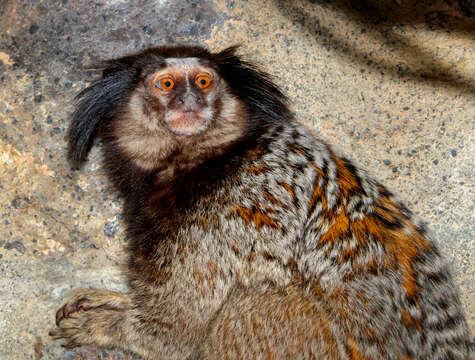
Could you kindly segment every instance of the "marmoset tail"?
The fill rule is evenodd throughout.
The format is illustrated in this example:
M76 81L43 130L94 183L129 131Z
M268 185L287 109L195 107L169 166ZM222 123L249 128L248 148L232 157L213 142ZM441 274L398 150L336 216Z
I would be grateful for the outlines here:
M124 199L124 217L128 239L130 292L126 293L89 289L77 290L56 315L57 328L51 331L52 337L65 339L67 348L88 344L128 349L148 359L472 359L469 331L448 266L422 222L386 188L328 146L294 118L281 91L263 71L237 56L235 47L214 54L201 47L152 47L139 53L102 63L102 77L81 92L69 132L69 154L76 166L84 162L96 136L103 140L104 165L112 183Z

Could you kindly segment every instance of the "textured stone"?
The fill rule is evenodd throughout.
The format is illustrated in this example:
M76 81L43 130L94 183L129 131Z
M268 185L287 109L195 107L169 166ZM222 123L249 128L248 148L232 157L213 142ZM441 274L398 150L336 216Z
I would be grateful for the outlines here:
M66 161L64 140L74 97L96 74L86 68L98 60L123 55L151 45L198 42L218 50L231 44L242 44L241 52L258 61L271 73L293 101L293 109L300 119L394 190L429 223L443 250L452 262L470 326L475 331L474 207L474 95L475 61L474 20L458 9L436 1L429 8L417 1L367 1L361 2L331 1L235 1L223 0L183 1L63 0L61 6L54 0L7 0L0 3L0 326L0 359L133 359L130 355L112 350L100 350L88 347L68 352L47 337L48 329L54 327L54 312L72 287L101 287L122 290L128 287L120 267L126 260L122 251L126 242L120 220L121 203L110 189L101 168L98 147L93 149L90 160L82 170L73 172Z

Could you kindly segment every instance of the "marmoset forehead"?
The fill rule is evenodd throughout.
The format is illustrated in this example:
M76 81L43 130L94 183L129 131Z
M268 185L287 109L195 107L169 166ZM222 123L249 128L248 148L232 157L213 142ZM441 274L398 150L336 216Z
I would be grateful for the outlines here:
M213 72L210 67L202 63L199 58L195 57L188 57L184 58L165 58L165 66L160 68L155 74L157 75L164 74L173 74L173 76L180 77L184 76L186 77L190 76L194 76L198 73L203 72L211 75Z
M194 68L204 66L199 62L199 58L195 57L190 57L186 58L167 58L165 62L166 62L167 65L172 66L178 66L186 70L188 70Z

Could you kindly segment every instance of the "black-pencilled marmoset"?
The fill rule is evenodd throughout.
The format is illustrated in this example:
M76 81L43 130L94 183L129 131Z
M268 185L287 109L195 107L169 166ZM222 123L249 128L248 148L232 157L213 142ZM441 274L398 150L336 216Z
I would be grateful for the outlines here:
M120 293L104 290L77 290L57 313L57 328L50 333L56 338L64 338L68 347L91 344L129 349L148 359L470 359L470 335L448 267L425 227L392 193L348 160L336 155L331 148L295 120L288 108L286 98L265 73L235 55L235 47L214 54L201 47L155 47L103 64L101 77L82 92L69 132L69 153L76 165L84 161L96 135L103 140L104 164L110 179L124 199L124 216L128 237L130 293Z

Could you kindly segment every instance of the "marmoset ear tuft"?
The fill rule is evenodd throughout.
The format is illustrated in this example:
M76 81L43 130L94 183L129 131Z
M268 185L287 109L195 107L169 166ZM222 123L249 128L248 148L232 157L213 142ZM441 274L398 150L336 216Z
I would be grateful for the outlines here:
M73 166L79 167L87 158L87 156L93 144L94 139L102 121L115 115L127 99L136 82L137 74L137 70L132 67L128 67L123 64L119 67L116 60L115 61L104 62L101 68L103 72L103 77L95 81L77 95L76 99L77 103L71 124L68 133L68 154Z
M253 113L258 114L262 120L272 122L276 119L287 119L291 116L288 107L288 100L281 90L273 81L271 76L252 63L247 61L235 54L240 46L232 46L214 55L212 60L216 61L221 76L225 79L236 96L248 104Z

